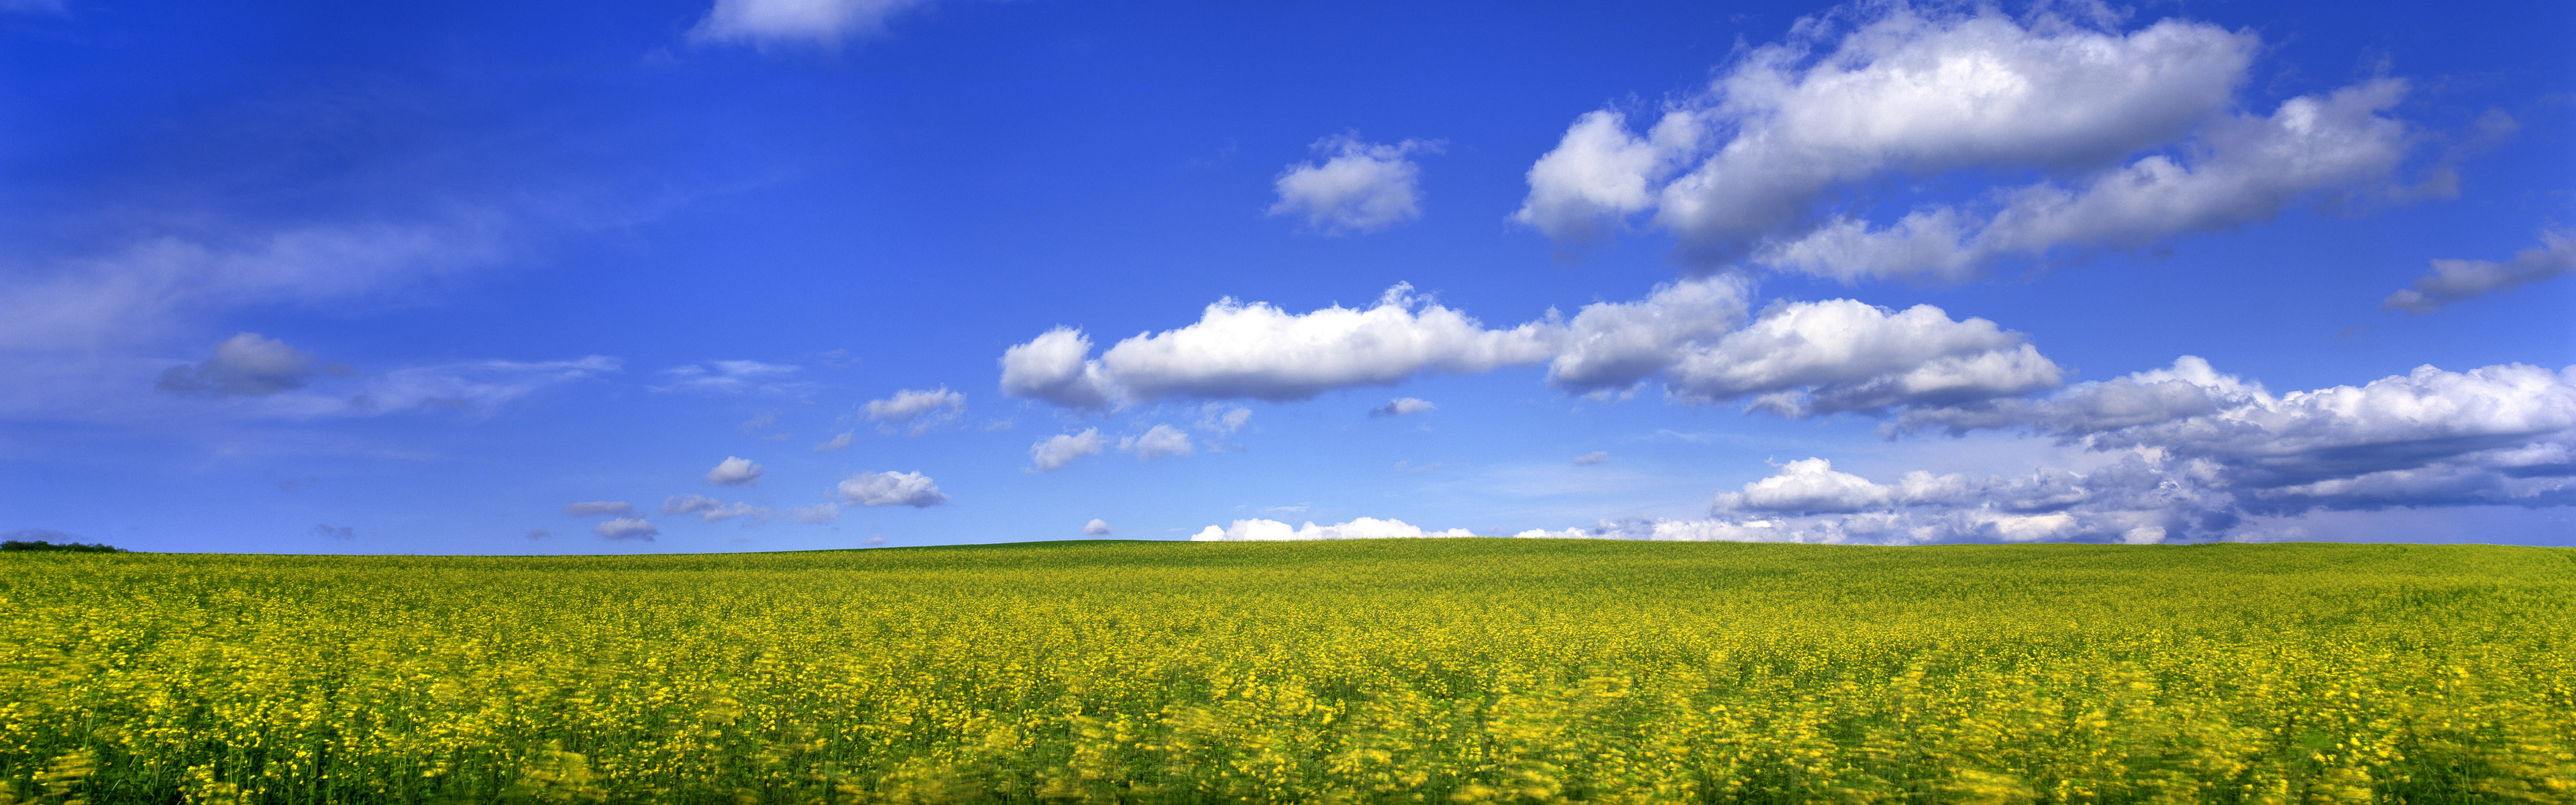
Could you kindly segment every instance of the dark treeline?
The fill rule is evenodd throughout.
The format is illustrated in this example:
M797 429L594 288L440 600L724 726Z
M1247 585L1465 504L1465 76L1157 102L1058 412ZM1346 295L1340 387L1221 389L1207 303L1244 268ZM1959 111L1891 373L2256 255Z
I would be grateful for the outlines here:
M122 549L101 543L90 543L68 542L59 544L40 539L38 540L12 540L0 541L0 551L59 551L82 552L126 552Z

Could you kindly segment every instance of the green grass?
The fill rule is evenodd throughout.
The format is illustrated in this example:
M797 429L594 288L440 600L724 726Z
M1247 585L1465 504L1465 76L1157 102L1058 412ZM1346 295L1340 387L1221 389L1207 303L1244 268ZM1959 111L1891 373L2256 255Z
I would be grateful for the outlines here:
M2479 546L2325 545L1847 547L1443 538L1273 545L1102 541L832 552L612 557L339 557L10 553L0 565L0 800L116 802L1577 801L1612 802L2576 802L2576 550Z

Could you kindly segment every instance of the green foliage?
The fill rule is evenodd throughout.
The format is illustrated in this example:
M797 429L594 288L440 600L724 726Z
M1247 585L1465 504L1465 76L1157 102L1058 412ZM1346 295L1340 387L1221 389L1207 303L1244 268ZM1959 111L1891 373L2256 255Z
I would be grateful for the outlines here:
M0 572L0 802L645 802L2564 803L2576 800L2576 549L2326 545L1849 547L1470 539L1266 544L1096 543L780 554L527 558L9 554Z

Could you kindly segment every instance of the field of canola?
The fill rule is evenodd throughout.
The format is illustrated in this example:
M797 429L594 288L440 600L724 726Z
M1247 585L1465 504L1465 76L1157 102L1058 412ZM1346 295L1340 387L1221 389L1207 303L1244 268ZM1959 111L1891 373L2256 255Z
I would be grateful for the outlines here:
M2576 803L2576 549L2364 545L1850 547L1468 539L1285 544L1088 543L776 554L524 558L10 554L0 565L0 803L664 802L697 803L947 802Z

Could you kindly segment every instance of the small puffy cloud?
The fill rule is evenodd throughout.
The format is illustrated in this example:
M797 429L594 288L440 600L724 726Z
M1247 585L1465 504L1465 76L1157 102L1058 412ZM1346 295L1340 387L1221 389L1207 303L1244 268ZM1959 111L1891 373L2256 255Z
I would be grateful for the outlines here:
M661 505L660 510L666 514L696 514L705 522L713 522L740 517L751 517L757 520L765 521L771 512L767 509L740 502L728 504L714 498L693 494L683 494L670 497Z
M590 501L572 503L565 506L563 511L567 516L626 515L634 511L634 505L623 501Z
M813 446L813 450L817 452L828 452L844 449L855 443L855 433L845 431L834 435L831 439Z
M888 399L867 401L864 408L868 418L879 423L880 428L891 432L898 428L908 429L909 433L916 436L953 421L964 412L965 398L961 393L950 391L943 386L934 390L901 390Z
M1293 164L1276 179L1278 199L1267 211L1273 216L1292 215L1304 218L1309 227L1325 233L1368 232L1420 217L1419 167L1408 157L1417 153L1436 153L1439 144L1408 140L1392 145L1366 143L1347 133L1320 140L1312 147L1325 161Z
M1077 331L1059 328L1004 353L1004 393L1081 409L1103 409L1122 401L1151 401L1169 398L1303 400L1338 388L1394 384L1427 373L1481 373L1498 367L1542 362L1554 354L1551 331L1533 323L1509 330L1489 330L1461 312L1419 299L1407 284L1393 287L1373 307L1358 309L1336 306L1296 315L1270 305L1225 299L1206 307L1200 321L1187 327L1123 339L1095 359L1085 359L1091 343Z
M2418 279L2411 288L2399 290L2383 300L2382 309L2404 311L2409 314L2424 314L2452 303L2569 273L2576 273L2576 232L2553 228L2541 232L2541 245L2517 252L2511 260L2501 263L2483 260L2441 259L2432 261L2432 273Z
M314 535L328 539L341 540L350 540L355 538L354 528L347 526L333 526L326 524L316 524L311 531Z
M1212 403L1205 407L1197 425L1200 429L1217 434L1231 434L1239 431L1247 424L1253 413L1250 409L1241 407L1226 407Z
M1186 432L1168 425L1157 424L1141 435L1121 438L1119 450L1136 453L1140 461L1170 456L1187 456L1194 453L1195 448Z
M1681 241L1685 255L1710 266L1742 260L1849 281L1872 276L1962 280L2005 256L2152 245L2179 235L2258 222L2303 199L2381 191L2411 143L2405 125L2383 115L2406 91L2403 82L2384 79L2283 102L2269 116L2238 111L2237 96L2262 45L2256 36L2198 22L2170 19L2128 32L2044 12L2018 21L1992 8L1872 4L1800 21L1787 41L1750 49L1700 93L1674 101L1642 136L1614 109L1584 113L1528 172L1529 194L1514 219L1568 243L1595 239L1641 213ZM1990 177L2038 174L2067 178L1992 188L1978 204L1921 204L1887 225L1854 219L1841 207L1896 178L1954 173Z
M1573 458L1572 463L1577 466L1589 466L1602 464L1609 460L1609 454L1604 451L1596 451Z
M756 482L766 469L751 460L739 457L728 457L707 473L704 479L708 484L731 486L745 485Z
M650 541L659 533L658 528L649 521L635 517L621 517L599 523L592 528L593 532L599 536L613 540L634 539Z
M1430 412L1438 408L1434 403L1414 397L1402 397L1391 400L1387 404L1371 410L1368 415L1373 418L1399 416Z
M853 37L880 33L888 19L911 8L928 5L931 0L717 0L708 13L688 34L691 41L765 46L784 44L832 46Z
M840 515L840 510L837 504L826 502L809 506L789 509L784 512L785 517L794 522L808 524L818 524L836 521Z
M865 506L907 506L922 508L943 504L950 500L937 487L931 478L918 472L897 472L887 471L854 475L840 482L836 489L847 504Z
M803 371L799 366L747 360L716 360L690 364L663 370L661 384L647 387L656 392L686 392L722 395L760 395L791 398L801 398L811 394L816 387L814 383L792 379Z
M1227 527L1209 526L1191 537L1195 541L1272 541L1436 537L1470 537L1476 534L1464 529L1451 529L1443 531L1427 531L1399 520L1360 517L1348 522L1325 526L1307 522L1298 527L1279 521L1263 519L1237 520Z
M1040 471L1053 471L1077 459L1100 452L1106 445L1106 439L1094 427L1075 434L1059 434L1037 442L1030 447L1030 454L1033 466Z
M172 394L219 397L268 395L302 387L317 368L314 357L283 342L244 331L218 343L211 358L201 363L170 368L159 378L158 389Z
M1082 529L1082 534L1093 536L1105 536L1112 533L1112 529L1104 520L1096 518L1089 521Z
M1972 401L2014 396L2059 386L2062 370L2035 350L2021 334L2005 331L1983 318L1953 321L1941 309L1922 304L1898 313L1847 299L1778 305L1743 330L1731 332L1708 345L1689 348L1668 372L1668 388L1686 400L1713 401L1752 396L1753 406L1789 417L1846 411L1878 411L1900 406Z

